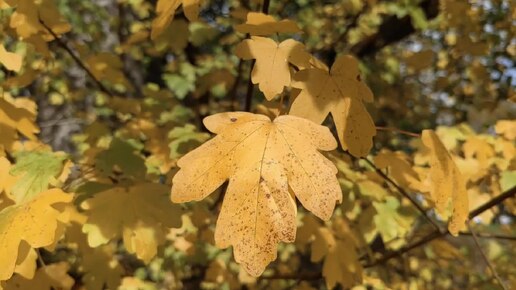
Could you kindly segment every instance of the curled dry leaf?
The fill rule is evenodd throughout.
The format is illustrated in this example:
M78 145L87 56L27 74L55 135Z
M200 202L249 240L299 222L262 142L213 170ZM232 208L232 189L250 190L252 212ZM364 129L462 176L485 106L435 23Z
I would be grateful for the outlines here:
M243 59L257 59L251 74L251 79L253 84L259 84L259 88L264 94L267 100L270 100L282 92L285 86L289 86L291 82L291 76L289 63L299 68L303 68L309 66L311 55L307 53L303 44L292 39L288 39L278 44L277 42L269 38L259 37L255 36L241 42L237 47L235 51L236 55Z
M294 76L292 87L302 90L293 102L289 114L306 118L318 124L322 123L331 112L342 148L357 157L366 156L372 146L372 138L376 133L374 122L362 102L373 102L373 93L361 79L357 60L351 56L345 55L337 59L329 72L318 68L312 68L299 71Z
M445 215L451 199L453 211L449 222L448 229L452 234L456 236L460 230L465 229L465 223L468 217L468 199L465 180L445 147L433 130L424 130L422 133L422 143L431 150L429 179L431 183L430 189L430 193L435 204L436 211L441 215Z
M223 248L233 246L236 261L241 264L248 273L255 276L260 275L271 261L275 260L277 255L276 246L278 242L294 242L296 229L296 206L294 198L289 190L299 199L302 205L321 219L328 220L331 216L336 202L341 202L342 194L336 175L338 169L319 152L332 150L338 145L328 128L315 124L308 120L293 116L279 116L272 122L267 116L242 112L231 112L212 115L204 119L205 126L217 136L183 157L177 162L181 170L174 176L171 197L174 202L200 201L229 179L229 183L217 224L215 235L216 246Z

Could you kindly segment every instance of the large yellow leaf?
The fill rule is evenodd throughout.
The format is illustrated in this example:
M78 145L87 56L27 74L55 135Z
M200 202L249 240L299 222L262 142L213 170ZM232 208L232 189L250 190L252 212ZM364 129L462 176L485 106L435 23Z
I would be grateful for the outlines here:
M316 68L302 70L295 74L292 87L303 90L292 103L290 114L306 118L321 124L331 112L337 131L343 149L348 151L355 156L366 156L372 146L372 138L376 133L375 124L362 102L373 102L373 94L366 84L361 80L357 60L351 56L345 55L338 58L333 65L330 72Z
M303 44L292 39L288 39L278 44L277 42L269 38L253 36L249 39L244 40L238 45L235 52L238 57L245 59L257 59L252 71L251 78L253 84L259 84L259 88L264 94L269 101L282 92L285 86L289 86L291 82L291 77L289 63L300 68L308 67L311 56L306 52Z
M322 219L327 220L331 217L336 202L340 202L342 193L336 176L337 168L317 150L333 150L337 144L329 129L296 116L279 116L272 122L267 116L242 112L230 112L213 115L204 119L205 126L217 136L183 157L177 162L181 170L174 176L171 197L174 202L200 201L229 179L229 183L217 224L215 235L216 246L223 248L233 246L236 261L241 264L248 273L257 277L263 272L266 265L276 258L276 246L279 241L294 242L296 230L296 204L289 188L300 201L303 206Z
M0 280L5 280L10 278L16 266L21 243L26 243L33 248L38 248L52 245L55 241L57 234L61 232L61 228L65 225L59 221L60 212L53 207L58 204L71 202L72 195L64 193L61 189L52 189L41 193L35 197L32 201L23 204L10 206L4 209L0 213Z
M106 243L115 238L122 237L126 248L131 253L135 253L137 257L148 263L156 254L158 245L164 242L166 234L169 228L181 226L181 209L168 201L168 188L160 184L142 183L127 187L119 186L98 193L92 198L86 201L84 205L88 219L83 228L83 232L87 233L89 246L96 247Z
M275 34L276 33L295 33L300 31L300 29L294 21L289 20L285 20L277 21L270 15L258 12L249 12L247 15L247 20L245 24L236 25L235 28L238 32L244 33L248 33L251 35L262 35L262 36Z
M441 215L445 215L448 205L451 199L453 211L449 222L448 229L453 235L457 235L459 231L465 228L465 223L468 217L468 199L465 180L445 147L433 130L424 130L422 133L422 143L431 150L429 179L431 184L430 192L435 205L436 211Z
M152 24L151 39L154 40L163 32L172 21L174 19L174 15L179 5L183 4L183 10L186 17L189 21L193 21L197 20L198 16L200 10L201 0L158 0L156 8L157 17L153 20Z

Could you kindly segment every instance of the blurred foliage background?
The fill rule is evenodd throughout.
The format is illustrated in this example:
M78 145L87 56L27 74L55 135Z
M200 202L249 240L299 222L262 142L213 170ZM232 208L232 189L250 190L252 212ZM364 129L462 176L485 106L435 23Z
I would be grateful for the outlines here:
M241 110L270 114L278 105L266 101L260 90L249 88L250 61L241 61L233 50L246 35L235 31L234 26L245 22L247 12L262 10L262 1L208 0L202 2L199 19L189 22L180 7L162 34L151 40L151 24L156 16L156 1L136 0L0 0L0 42L6 50L23 57L19 72L0 66L1 104L0 137L5 159L4 170L24 161L22 151L43 148L51 160L60 160L55 172L70 171L59 187L75 193L74 210L63 239L52 249L39 250L38 268L57 265L73 279L73 284L50 287L68 289L289 289L500 289L470 231L455 237L440 235L409 251L399 252L433 231L430 224L365 161L353 159L339 151L329 155L337 165L345 199L330 222L322 223L300 207L297 243L280 245L277 259L260 278L251 277L234 262L231 250L215 248L212 233L221 204L221 189L204 201L174 207L169 201L153 201L166 211L181 212L182 227L176 228L157 218L145 225L154 232L155 254L128 248L128 238L116 229L111 237L94 247L85 242L91 228L102 228L117 223L113 212L125 213L125 201L101 197L115 188L127 188L136 195L147 191L168 192L178 158L211 137L202 124L203 117L219 112ZM292 19L303 31L292 35L273 35L277 41L291 37L305 44L308 51L329 67L340 54L353 54L359 59L362 77L375 94L375 101L367 106L378 129L371 157L395 151L415 171L424 166L425 153L418 139L402 132L417 132L434 127L467 179L471 210L516 186L516 95L515 91L516 7L510 0L327 0L269 0L268 11L275 19ZM472 219L481 246L506 286L516 288L514 198L509 198ZM4 121L17 109L27 110L30 135L20 120L15 137ZM37 154L24 162L48 166L49 160ZM107 206L110 212L101 218L92 220L96 208ZM422 194L403 183L407 191L416 193L423 206L430 206ZM135 210L134 220L146 220L141 210ZM138 197L137 206L147 202L145 197ZM16 289L13 283L6 282L5 289ZM398 253L389 260L381 260L390 253ZM10 191L1 181L0 191ZM290 90L284 91L287 106Z

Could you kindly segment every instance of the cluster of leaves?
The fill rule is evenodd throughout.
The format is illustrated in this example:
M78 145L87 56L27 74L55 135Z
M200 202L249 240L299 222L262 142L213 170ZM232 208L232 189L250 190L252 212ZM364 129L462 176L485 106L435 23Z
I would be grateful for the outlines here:
M199 0L115 1L107 8L86 1L52 0L0 0L0 83L0 289L138 289L293 288L298 289L329 288L420 289L503 285L516 281L509 244L494 240L489 245L489 256L480 249L495 277L499 275L488 261L493 258L504 279L491 279L486 267L473 276L462 262L480 250L473 227L514 236L513 217L516 212L514 197L516 182L516 123L510 110L502 111L499 106L514 108L514 89L501 81L505 72L501 68L515 52L507 34L491 41L495 50L506 44L498 66L490 60L489 29L481 27L494 22L504 29L502 20L509 16L462 1L440 1L441 18L433 23L423 1L401 1L395 4L378 1L345 1L326 6L308 1L272 4L275 11L297 21L281 20L236 1L214 1L208 5ZM384 37L383 14L392 22L408 19L412 29L432 33L445 40L434 46L430 39L425 50L413 51L414 42L380 50L381 62L359 62L356 56L367 55L371 39ZM476 95L488 95L498 116L447 127L437 119L467 120L482 113ZM389 259L413 250L402 267ZM473 59L464 75L453 68ZM468 108L454 111L453 106L466 95L471 99L459 101ZM417 134L389 127L375 127L375 123L421 132ZM436 88L422 98L413 94L425 93L424 86ZM93 18L114 29L91 25ZM485 62L501 71L498 75L486 68ZM262 11L268 12L270 1L263 1ZM473 211L493 201L488 210ZM334 29L345 21L346 31ZM105 9L120 13L114 19ZM384 117L380 112L392 112L394 116ZM405 93L396 97L396 87ZM231 6L231 17L223 17ZM466 10L470 18L460 16Z

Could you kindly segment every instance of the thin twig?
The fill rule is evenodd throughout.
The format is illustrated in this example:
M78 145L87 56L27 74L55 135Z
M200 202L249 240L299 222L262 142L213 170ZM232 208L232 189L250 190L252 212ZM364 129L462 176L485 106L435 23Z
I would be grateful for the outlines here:
M407 192L382 171L377 167L375 165L373 162L366 158L361 158L364 160L374 169L376 173L382 177L385 181L397 189L398 192L400 193L410 201L418 210L425 218L436 230L440 232L441 230L440 226L432 219L427 215L427 211Z
M481 246L474 230L471 225L471 220L467 221L467 226L472 235L474 242L485 262L488 267L493 275L504 290L508 289L500 277L492 264L487 256L483 250Z
M269 13L270 0L264 0L262 8L262 13L267 14Z
M393 258L399 257L408 252L414 249L422 246L434 240L445 236L449 234L448 230L440 232L435 230L430 233L415 243L405 246L396 251L385 254L382 258L370 263L366 263L363 267L368 268L382 264ZM268 276L263 276L259 279L272 280L276 280L280 279L285 280L317 280L322 278L322 272L302 272L299 273L275 274ZM469 220L478 215L479 215L493 206L501 203L505 200L512 197L516 194L516 186L487 202L469 213Z
M389 127L376 126L376 130L381 131L388 131L397 133L413 137L419 138L422 136L419 134L403 130L397 128Z
M40 249L34 249L36 250L38 262L40 263L40 266L45 267L46 265L46 264L43 259L41 253Z
M238 87L240 83L242 78L243 65L243 61L241 58L238 63L237 72L237 76L233 85L229 93L231 102L231 110L234 111L236 110L237 97Z
M428 243L436 239L447 235L450 232L446 231L439 232L435 230L429 234L416 243L403 247L396 251L389 253L385 255L374 263L363 266L366 267L372 267L383 263L395 257L401 256L403 254ZM508 190L487 202L470 212L468 216L470 220L477 216L481 214L485 211L496 205L501 203L505 200L512 197L516 194L516 185Z
M510 236L494 234L484 233L475 233L478 238L491 239L507 240L512 241L516 241L516 236ZM474 234L471 232L460 232L459 235L467 236L471 236Z
M254 94L254 85L251 78L252 72L253 69L256 61L254 60L252 60L250 68L248 84L246 96L244 106L244 111L249 112L250 112L252 105L252 98Z
M472 219L485 211L509 198L514 197L516 194L516 186L514 186L501 194L495 197L489 201L478 207L475 210L471 211L468 217L470 219Z
M72 58L90 77L93 80L100 90L112 97L113 97L113 94L98 80L90 70L82 61L64 41L48 26L40 19L39 20L39 21L44 28L53 36L56 41Z

